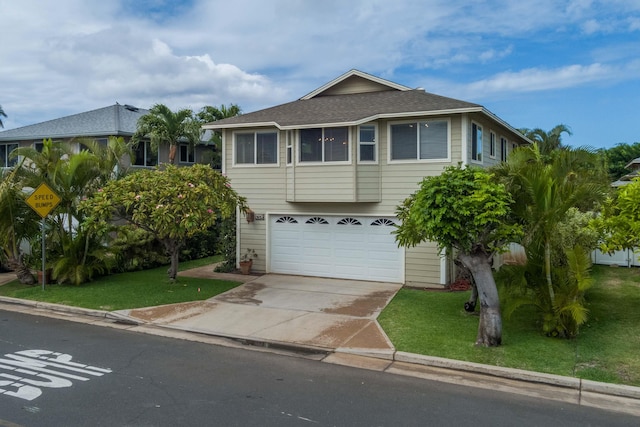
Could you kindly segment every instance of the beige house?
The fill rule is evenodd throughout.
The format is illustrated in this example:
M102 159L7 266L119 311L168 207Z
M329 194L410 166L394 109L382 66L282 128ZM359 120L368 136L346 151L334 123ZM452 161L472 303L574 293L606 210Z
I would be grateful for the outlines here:
M411 248L398 248L392 233L397 222L395 207L416 190L423 177L438 174L447 166L460 163L487 166L502 161L513 147L530 142L514 128L480 105L428 93L421 89L412 89L356 70L352 70L296 101L208 124L203 128L223 132L223 171L231 180L233 187L246 198L255 216L237 221L238 258L249 249L255 250L254 270L259 272L396 282L412 286L439 286L449 282L452 269L451 262L439 254L434 242Z

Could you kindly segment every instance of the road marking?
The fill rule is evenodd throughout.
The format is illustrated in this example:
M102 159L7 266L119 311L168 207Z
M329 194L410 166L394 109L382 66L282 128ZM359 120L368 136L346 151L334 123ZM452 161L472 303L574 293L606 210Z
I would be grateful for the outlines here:
M112 372L112 370L74 362L71 355L47 350L25 350L9 354L5 354L4 358L0 358L0 370L11 371L7 373L0 372L0 395L6 395L30 401L35 399L42 395L42 388L64 388L73 386L72 380L89 381L88 376L99 377Z

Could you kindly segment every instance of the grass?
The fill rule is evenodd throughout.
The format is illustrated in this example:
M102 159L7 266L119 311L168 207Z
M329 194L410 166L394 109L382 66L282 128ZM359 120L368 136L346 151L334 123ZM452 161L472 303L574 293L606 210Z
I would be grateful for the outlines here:
M41 286L33 286L23 285L16 281L0 286L0 295L5 296L110 311L200 300L204 300L238 286L238 282L231 281L180 277L173 283L167 278L167 266L148 270L124 273L101 277L91 282L79 286L65 285L48 285L43 292ZM184 262L180 262L180 270L203 266L219 261L222 257L209 257L203 259Z
M469 296L469 292L452 293L402 289L382 313L378 320L396 348L401 351L567 376L605 382L640 386L640 281L640 269L615 268L603 266L593 266L594 287L587 293L588 306L590 313L588 322L581 327L579 337L569 340L545 337L536 323L536 312L527 309L517 312L509 319L503 319L503 345L496 348L483 348L474 346L478 324L478 315L465 313L463 304Z

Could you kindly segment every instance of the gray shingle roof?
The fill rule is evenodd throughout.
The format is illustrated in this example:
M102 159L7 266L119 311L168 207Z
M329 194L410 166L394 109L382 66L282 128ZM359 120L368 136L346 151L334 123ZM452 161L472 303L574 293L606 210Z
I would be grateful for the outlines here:
M0 132L0 141L37 140L46 138L61 139L82 136L92 137L99 136L129 136L135 133L138 119L150 111L126 105L115 104L111 106L30 125Z
M402 91L394 90L343 95L325 96L319 96L309 99L303 99L250 113L209 123L204 127L212 129L273 124L281 128L300 127L315 125L342 124L352 124L361 123L378 117L407 115L411 113L425 113L450 112L454 110L483 110L481 105L458 100L429 93L418 89Z

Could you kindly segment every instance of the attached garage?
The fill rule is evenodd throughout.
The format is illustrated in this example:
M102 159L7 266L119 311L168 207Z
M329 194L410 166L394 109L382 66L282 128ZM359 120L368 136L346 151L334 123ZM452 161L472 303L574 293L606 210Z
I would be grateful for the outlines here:
M404 251L397 246L392 232L397 221L395 217L372 216L302 215L281 214L269 216L269 272L276 273L402 283L404 279Z

